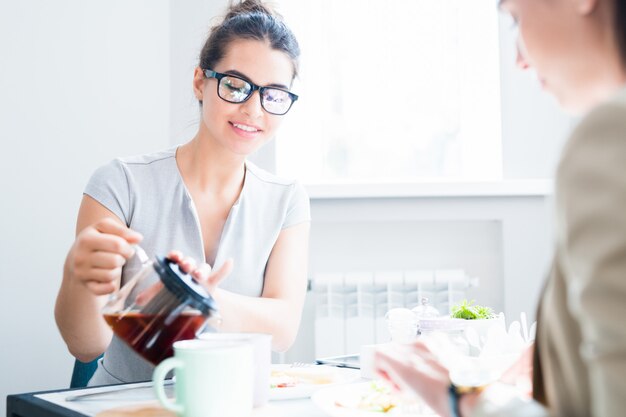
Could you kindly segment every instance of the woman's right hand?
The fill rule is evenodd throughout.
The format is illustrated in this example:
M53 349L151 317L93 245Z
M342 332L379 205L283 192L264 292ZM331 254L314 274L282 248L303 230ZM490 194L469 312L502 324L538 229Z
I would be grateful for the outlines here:
M391 383L396 390L415 395L423 399L436 414L443 417L451 416L448 395L448 388L450 384L449 370L439 361L433 352L424 341L420 340L411 344L403 345L397 344L377 350L374 357L374 363L377 374L385 380Z
M198 265L193 258L184 256L183 253L177 250L173 250L168 253L167 258L179 265L182 271L189 274L194 278L204 287L211 296L215 296L214 292L217 288L219 283L231 273L233 268L233 262L232 258L227 259L218 269L213 270L209 264L205 263ZM138 305L146 305L163 287L162 281L159 281L140 293L135 300Z
M104 218L80 231L68 255L66 262L70 278L74 282L84 285L90 292L96 295L103 295L113 293L119 286L122 267L135 251L132 245L142 241L142 235L130 229L117 220L110 218Z

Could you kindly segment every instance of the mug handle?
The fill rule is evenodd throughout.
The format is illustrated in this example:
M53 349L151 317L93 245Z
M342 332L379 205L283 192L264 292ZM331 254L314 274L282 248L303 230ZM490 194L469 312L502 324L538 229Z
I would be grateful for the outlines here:
M171 401L166 397L164 386L164 381L167 373L174 368L184 368L184 362L178 358L172 357L160 363L155 369L153 375L154 390L157 398L163 407L178 414L184 414L184 405Z

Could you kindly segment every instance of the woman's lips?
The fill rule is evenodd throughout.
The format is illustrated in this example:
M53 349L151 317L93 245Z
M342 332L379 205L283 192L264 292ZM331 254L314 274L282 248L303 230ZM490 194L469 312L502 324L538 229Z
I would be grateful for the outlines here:
M251 139L258 137L258 135L262 133L262 130L256 126L244 123L234 122L229 122L229 124L236 134L244 138Z

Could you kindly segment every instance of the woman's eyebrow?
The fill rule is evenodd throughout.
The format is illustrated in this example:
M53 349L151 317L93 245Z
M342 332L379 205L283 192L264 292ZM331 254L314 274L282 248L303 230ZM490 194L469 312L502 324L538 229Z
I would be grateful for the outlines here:
M229 71L225 71L225 73L238 76L247 80L251 80L251 78L237 70L227 70ZM272 83L264 86L269 87L274 87L283 89L288 90L288 88L285 84Z

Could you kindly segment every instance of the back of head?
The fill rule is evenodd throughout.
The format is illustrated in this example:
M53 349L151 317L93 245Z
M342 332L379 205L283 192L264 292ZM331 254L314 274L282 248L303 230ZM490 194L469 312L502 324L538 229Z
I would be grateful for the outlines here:
M300 51L298 43L293 33L283 21L281 16L260 0L244 0L232 2L223 20L211 29L209 36L201 52L199 66L204 69L214 69L216 65L225 55L228 45L233 41L241 39L267 41L273 49L286 53L292 61L294 69L293 75L294 79L297 74Z

